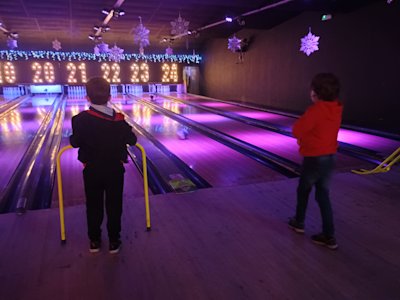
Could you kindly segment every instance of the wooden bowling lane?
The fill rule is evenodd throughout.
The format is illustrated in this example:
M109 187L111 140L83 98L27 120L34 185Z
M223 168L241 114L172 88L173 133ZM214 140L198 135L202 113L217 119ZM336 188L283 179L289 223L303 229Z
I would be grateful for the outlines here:
M282 179L286 177L273 170L268 168L240 153L194 130L190 130L188 139L180 139L177 133L181 126L175 121L161 114L155 112L148 107L134 101L126 104L121 102L120 108L126 113L137 123L144 128L162 143L168 149L176 155L214 187L238 185L259 182Z
M232 113L270 123L273 123L290 131L297 118L293 116L284 115L261 109L246 107L210 98L188 94L184 94L170 93L169 95L188 101L192 101L197 104L203 105L207 107L219 109ZM400 141L364 132L342 128L341 128L338 135L338 141L350 144L375 151L379 153L383 156L387 156L390 154L400 146Z
M0 196L4 191L8 183L27 149L34 138L45 116L49 110L56 96L46 97L34 96L29 98L21 105L7 114L0 117L0 164L1 168L0 177Z
M181 115L189 119L197 122L236 138L239 139L298 164L302 163L302 156L299 154L297 142L295 138L257 127L213 113L185 104L169 99L161 98L157 98L154 103ZM338 153L337 165L340 170L349 170L356 168L371 168L373 165L356 158L346 156L342 154ZM149 100L149 95L143 95L144 99Z

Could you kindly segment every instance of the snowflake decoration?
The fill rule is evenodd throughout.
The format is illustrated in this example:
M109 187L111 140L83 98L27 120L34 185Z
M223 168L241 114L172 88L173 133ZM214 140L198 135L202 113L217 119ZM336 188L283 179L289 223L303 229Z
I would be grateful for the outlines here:
M17 48L18 47L17 42L17 40L10 37L8 37L7 40L7 47L12 50L13 49Z
M239 39L234 35L233 37L228 39L228 49L232 51L232 52L236 52L236 51L241 49L241 39Z
M166 51L165 54L168 55L173 55L173 50L169 45L167 49L166 47Z
M56 51L60 51L58 50L62 49L61 44L56 38L53 42L52 40L52 48L56 50Z
M114 61L116 62L120 62L120 61L123 56L124 49L120 48L115 45L111 48L108 53L109 53L109 58Z
M134 33L134 42L135 44L139 44L140 48L139 49L140 54L144 54L144 47L150 45L149 38L149 36L150 30L143 26L142 22L141 17L139 17L140 21L139 25L135 28Z
M170 22L170 23L172 27L171 34L174 35L178 35L187 33L188 31L189 26L190 22L188 21L187 21L181 17L180 13L179 12L179 17L173 21Z
M315 35L311 33L311 27L308 34L302 38L301 39L301 46L300 51L304 52L307 56L316 51L319 50L318 46L320 37Z
M96 48L97 46L98 50L98 54L105 54L109 53L110 49L109 50L109 45L103 42L99 44L94 48Z

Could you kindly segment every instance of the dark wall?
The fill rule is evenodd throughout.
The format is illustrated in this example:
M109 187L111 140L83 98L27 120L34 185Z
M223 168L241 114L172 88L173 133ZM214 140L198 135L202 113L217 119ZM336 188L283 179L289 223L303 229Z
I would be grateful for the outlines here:
M249 49L243 55L243 61L239 62L239 53L233 53L227 49L228 39L211 40L204 49L204 62L202 69L201 92L206 96L250 102L288 111L301 112L310 104L308 87L311 79L317 72L332 72L338 75L342 84L341 100L345 103L344 119L346 123L380 129L400 132L399 112L400 90L400 4L396 2L389 5L383 1L351 13L335 15L333 20L322 22L319 13L307 12L270 30L258 31L245 29L237 33L237 37L250 39ZM319 51L312 53L309 57L300 51L300 39L308 33L310 27L313 34L320 36Z

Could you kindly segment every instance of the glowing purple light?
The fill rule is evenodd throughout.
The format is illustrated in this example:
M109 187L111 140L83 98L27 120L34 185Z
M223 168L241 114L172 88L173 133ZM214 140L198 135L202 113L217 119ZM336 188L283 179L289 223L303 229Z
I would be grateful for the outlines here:
M225 108L231 106L231 105L226 103L220 102L205 102L207 103L202 103L202 105L209 107Z
M201 114L192 114L190 115L190 119L200 123L209 123L214 122L212 123L219 122L225 122L227 121L226 117L223 117L218 115L212 114L208 114L205 113Z

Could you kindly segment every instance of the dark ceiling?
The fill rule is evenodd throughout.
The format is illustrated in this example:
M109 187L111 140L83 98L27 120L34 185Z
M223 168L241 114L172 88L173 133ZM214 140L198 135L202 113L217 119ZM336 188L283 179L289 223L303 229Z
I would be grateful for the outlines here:
M111 19L108 24L112 30L103 34L103 41L111 45L116 44L127 52L138 52L139 46L133 43L133 31L139 23L139 15L142 19L143 25L150 30L150 46L145 49L146 53L154 52L162 53L169 44L160 42L166 37L171 38L171 22L178 18L179 14L184 19L190 22L189 29L194 30L222 21L228 15L238 17L249 12L255 12L243 17L245 24L240 26L236 19L231 23L223 23L200 31L196 34L175 39L172 44L175 52L190 52L194 49L198 49L207 39L219 37L227 38L242 28L269 29L305 11L316 11L322 13L345 13L354 10L371 2L382 1L386 0L291 0L275 0L271 1L261 0L148 0L142 1L126 0L120 6L127 14L116 19ZM11 32L15 31L19 33L18 45L20 50L52 50L52 41L57 38L61 42L63 51L81 50L91 51L95 43L88 39L88 35L93 33L93 26L101 24L106 15L101 13L102 9L112 9L118 0L0 0L0 21L5 29ZM6 35L0 37L0 50L7 49L6 42ZM279 3L278 6L257 12L259 9Z

